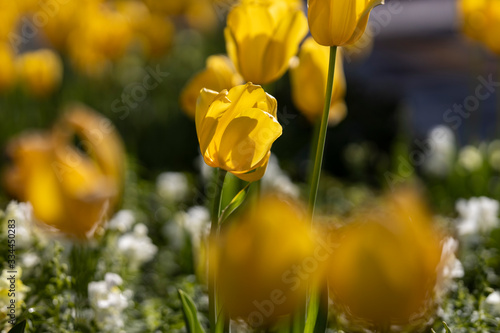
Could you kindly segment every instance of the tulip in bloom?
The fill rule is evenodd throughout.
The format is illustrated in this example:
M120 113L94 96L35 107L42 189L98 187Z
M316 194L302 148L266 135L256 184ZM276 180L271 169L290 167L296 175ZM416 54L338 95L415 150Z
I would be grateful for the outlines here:
M232 9L227 18L227 26L224 32L227 52L239 72L245 80L261 84L267 84L280 78L288 69L290 60L297 52L299 44L307 33L307 21L303 13L298 6L286 1L244 1Z
M9 192L19 200L31 202L37 220L50 227L69 236L81 239L92 237L96 230L117 205L122 192L124 177L124 153L121 141L109 120L82 106L76 106L67 112L51 132L28 133L15 138L8 144L7 152L13 162L4 175L4 181ZM75 134L79 137L86 154L72 144Z
M364 212L355 217L354 222L337 232L338 248L332 253L328 276L331 295L339 309L357 321L363 321L375 329L383 329L393 324L406 325L414 320L426 318L433 305L438 278L441 274L438 271L441 255L440 241L430 224L432 219L415 194L405 190L395 194L381 203L380 209Z
M458 5L459 11L459 15L461 18L464 32L467 36L483 43L492 51L496 53L500 53L499 37L500 30L499 26L500 22L500 3L495 0L461 0Z
M363 34L366 28L371 10L376 6L384 3L384 0L308 0L308 18L310 31L315 40L320 44L326 46L343 46L355 43Z
M292 94L293 100L298 109L312 122L316 122L322 116L324 104L327 81L329 61L329 49L316 43L311 36L303 44L299 53L298 61L292 65L290 73L291 77ZM336 62L335 73L329 117L329 123L335 124L341 121L346 115L346 106L343 99L345 94L346 86L341 54L338 54Z
M254 206L249 206L221 235L216 251L217 283L220 289L221 301L231 318L241 318L254 328L272 324L278 317L292 313L305 297L306 289L315 278L319 271L319 264L314 257L315 243L311 234L310 225L305 217L307 212L298 204L273 195L266 195Z
M194 76L187 84L183 90L180 99L180 103L184 111L190 116L194 118L196 110L196 102L200 93L201 89L205 88L216 91L221 91L225 89L230 89L235 86L241 84L243 80L234 67L231 61L227 56L221 55L215 55L209 57L206 62L206 68Z
M264 174L269 160L272 143L282 134L282 128L277 119L277 103L274 97L270 96L259 86L248 83L247 84L234 87L228 91L224 90L218 93L211 90L203 89L198 99L195 119L198 138L202 155L206 164L212 167L221 168L232 173L239 178L246 181L254 181L260 179Z
M63 68L62 61L58 55L53 51L48 49L40 49L38 50L24 53L20 55L16 61L19 79L26 88L28 92L36 96L46 96L53 92L61 83L63 72Z

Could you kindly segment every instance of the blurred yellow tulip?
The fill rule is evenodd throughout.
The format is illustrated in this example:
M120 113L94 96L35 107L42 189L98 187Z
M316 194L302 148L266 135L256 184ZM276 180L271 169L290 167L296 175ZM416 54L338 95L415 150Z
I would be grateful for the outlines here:
M1 66L0 75L0 93L6 91L14 85L16 79L16 75L14 54L12 50L8 44L0 42L0 62Z
M224 90L218 93L211 90L203 89L198 97L195 120L198 138L202 155L206 164L215 168L221 168L232 173L239 178L246 181L256 181L264 175L270 155L270 150L273 143L282 133L282 128L277 119L277 102L275 98L269 95L259 86L248 83L247 84L234 87L228 91Z
M38 50L27 52L22 54L17 58L16 63L19 79L28 91L30 93L36 96L46 96L52 93L61 84L63 73L63 66L61 58L53 51L49 49L38 49Z
M495 0L479 0L475 1L467 0L460 1L458 6L464 32L469 37L483 43L486 46L492 51L500 55L500 26L500 2Z
M64 234L80 239L90 238L105 219L115 208L120 199L124 178L124 151L120 138L109 120L82 106L73 106L62 118L51 132L28 133L15 138L8 144L7 152L12 160L12 165L4 171L4 179L7 189L19 200L28 201L32 204L36 218L46 225ZM79 137L86 154L72 144L75 135Z
M182 108L190 117L194 118L196 111L196 102L200 93L201 89L205 88L210 90L219 91L226 89L230 89L235 86L243 83L243 80L234 67L230 59L224 55L215 55L209 57L206 61L206 68L202 71L198 73L187 83L182 92L180 98L180 103Z
M262 84L270 83L280 78L288 69L291 58L296 55L300 43L307 33L307 20L303 12L295 4L285 1L244 1L233 8L227 16L227 26L224 32L227 52L237 69L246 81Z
M314 123L321 118L323 111L327 81L329 61L329 48L317 44L313 38L309 36L303 44L299 53L298 61L292 64L290 72L293 101L297 107L310 121ZM329 123L333 125L338 123L345 117L347 109L344 100L346 85L342 62L342 55L340 52L337 57L329 117Z
M376 6L384 3L384 0L308 0L308 20L311 33L315 40L320 44L326 46L342 46L355 43L363 34L366 28L371 10Z
M152 14L147 6L143 3L135 1L127 1L125 2L118 2L117 7L118 11L122 14L129 20L134 36L134 40L138 42L145 55L149 57L159 57L165 54L170 47L172 43L175 30L174 26L168 18L157 14Z
M318 259L314 257L315 243L311 234L310 223L307 222L306 212L299 203L283 199L273 195L266 195L254 206L250 206L228 226L222 233L216 247L215 261L217 284L220 291L221 303L232 318L241 318L254 328L260 328L273 323L278 317L291 314L305 297L305 293L310 283L314 282L319 271Z
M337 246L331 257L328 278L331 295L337 307L357 321L361 321L380 329L386 328L393 324L402 325L425 318L432 308L434 293L437 277L437 269L441 255L441 247L437 236L431 225L432 218L416 194L409 190L399 190L382 202L381 207L357 215L352 223L336 232Z
M11 33L15 32L17 25L22 14L21 10L20 10L18 2L7 0L0 0L0 41L9 41L10 35Z

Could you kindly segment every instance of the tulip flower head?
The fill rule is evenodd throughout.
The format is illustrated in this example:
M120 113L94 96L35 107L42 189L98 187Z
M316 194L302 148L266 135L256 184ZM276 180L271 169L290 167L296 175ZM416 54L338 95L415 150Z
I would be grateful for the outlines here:
M305 210L298 204L273 195L266 195L254 206L248 206L244 212L234 220L222 234L217 246L216 263L218 284L220 288L221 301L231 318L241 318L254 328L258 328L271 324L281 316L291 314L304 298L307 287L315 279L316 270L309 269L300 271L313 256L314 250L314 243Z
M331 295L337 307L351 318L352 322L359 321L378 329L395 325L408 325L414 320L426 318L432 308L435 288L437 282L438 270L441 254L441 247L438 238L430 225L431 218L414 193L398 192L384 202L381 209L361 213L352 223L337 232L338 246L332 255L329 269L328 278Z
M307 33L307 21L301 9L294 2L280 1L243 1L231 10L227 18L227 26L224 32L227 52L239 72L247 82L252 82L260 84L267 84L280 78L288 69L290 60L297 52L300 43Z
M290 72L293 100L298 109L313 123L320 119L323 111L327 81L329 61L329 49L316 43L312 37L308 37L302 45L297 62L293 63ZM346 86L341 54L339 54L336 60L334 81L329 116L329 123L335 124L341 121L346 115L346 106L343 99L345 94Z
M343 46L355 43L363 34L366 28L371 10L376 6L384 3L384 0L308 0L308 18L309 26L312 36L320 45L329 46Z
M215 168L221 168L232 173L239 178L246 181L256 181L264 175L270 155L270 150L273 143L282 133L282 128L277 119L277 100L268 94L259 86L248 83L247 84L234 87L228 91L224 90L218 93L207 89L202 90L198 99L195 119L198 138L202 155L206 164Z
M124 152L120 139L109 121L96 113L81 106L76 106L67 112L51 132L35 132L22 135L12 140L7 147L7 151L13 162L11 166L5 170L4 179L7 188L17 199L30 202L37 220L57 231L74 238L83 239L92 237L107 215L113 211L119 201L123 186L124 170ZM81 138L82 145L88 153L84 153L71 143L75 134Z
M41 49L24 53L19 56L16 62L19 79L29 93L39 97L48 95L58 88L61 82L63 73L63 68L62 61L58 55L53 51L48 49Z
M193 118L195 117L196 109L196 102L200 93L200 90L204 88L216 91L221 91L225 89L230 89L235 86L243 83L243 80L236 70L230 59L226 56L222 55L215 55L209 57L206 62L206 68L194 76L187 84L182 91L180 99L180 103L184 111Z

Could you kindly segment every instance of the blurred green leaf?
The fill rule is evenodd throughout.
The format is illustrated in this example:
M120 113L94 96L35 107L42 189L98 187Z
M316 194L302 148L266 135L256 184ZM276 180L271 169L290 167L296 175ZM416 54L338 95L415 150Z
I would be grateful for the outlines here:
M182 308L184 316L186 326L188 333L205 333L198 319L196 306L191 298L183 291L179 289L178 291L180 299L182 303Z
M447 323L443 321L443 324L446 331L446 333L451 333L451 331L447 324L445 324Z

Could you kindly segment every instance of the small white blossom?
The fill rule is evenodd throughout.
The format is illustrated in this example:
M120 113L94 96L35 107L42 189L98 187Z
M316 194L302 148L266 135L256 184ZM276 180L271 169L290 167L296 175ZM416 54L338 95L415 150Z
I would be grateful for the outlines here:
M455 142L455 137L453 132L449 127L441 125L436 127L431 130L428 136L429 151L426 159L424 163L424 169L431 174L438 176L444 176L448 174L453 164L456 149Z
M32 252L28 252L28 253L23 254L21 258L22 258L22 266L28 269L34 267L39 264L40 260L40 258L37 254Z
M473 172L477 170L482 166L483 162L483 158L481 153L479 149L473 146L466 146L460 150L458 158L458 164L468 171Z
M135 222L135 218L132 211L130 210L121 210L115 214L108 224L108 228L112 230L117 230L121 232L124 232L129 231L132 226Z
M447 237L442 242L442 248L440 261L437 267L437 279L435 287L435 294L439 301L444 295L454 284L453 279L464 277L464 270L461 262L457 259L455 254L458 249L458 241L451 237Z
M159 175L157 179L156 184L157 190L159 195L165 199L172 202L180 202L184 200L189 192L189 186L187 177L183 173L175 172L166 172Z
M485 302L492 314L496 316L500 316L500 293L499 291L495 291L490 294L485 300Z
M279 162L275 155L271 154L266 172L262 179L263 189L279 192L285 194L293 198L298 198L300 194L300 190L291 180L281 168L279 165Z
M495 200L485 197L475 198L477 197L467 200L461 199L456 202L456 209L459 214L458 222L459 220L458 230L460 235L466 235L475 234L479 232L487 232L497 227L498 227L498 218L499 202Z
M134 226L133 231L122 235L118 240L118 249L121 254L129 260L129 264L133 269L137 269L142 264L152 259L156 254L158 249L152 242L148 235L148 229L146 225L140 223Z
M171 246L175 249L180 249L184 244L184 231L187 231L190 235L192 244L195 252L198 250L200 242L203 236L209 233L210 227L210 214L207 208L202 206L193 206L185 212L183 211L177 213L164 227L163 231L165 235L169 240Z
M94 312L94 318L96 323L100 329L106 332L113 332L124 327L124 321L122 317L122 312L128 307L128 302L127 293L121 291L119 287L123 282L119 275L112 273L106 273L104 281L91 282L88 286L88 293L90 304Z
M33 209L30 203L19 203L15 201L11 201L8 205L6 209L6 218L10 220L12 219L15 220L15 231L16 247L24 249L29 248L33 245L34 240L37 238L37 234L40 234L34 221L33 213Z

